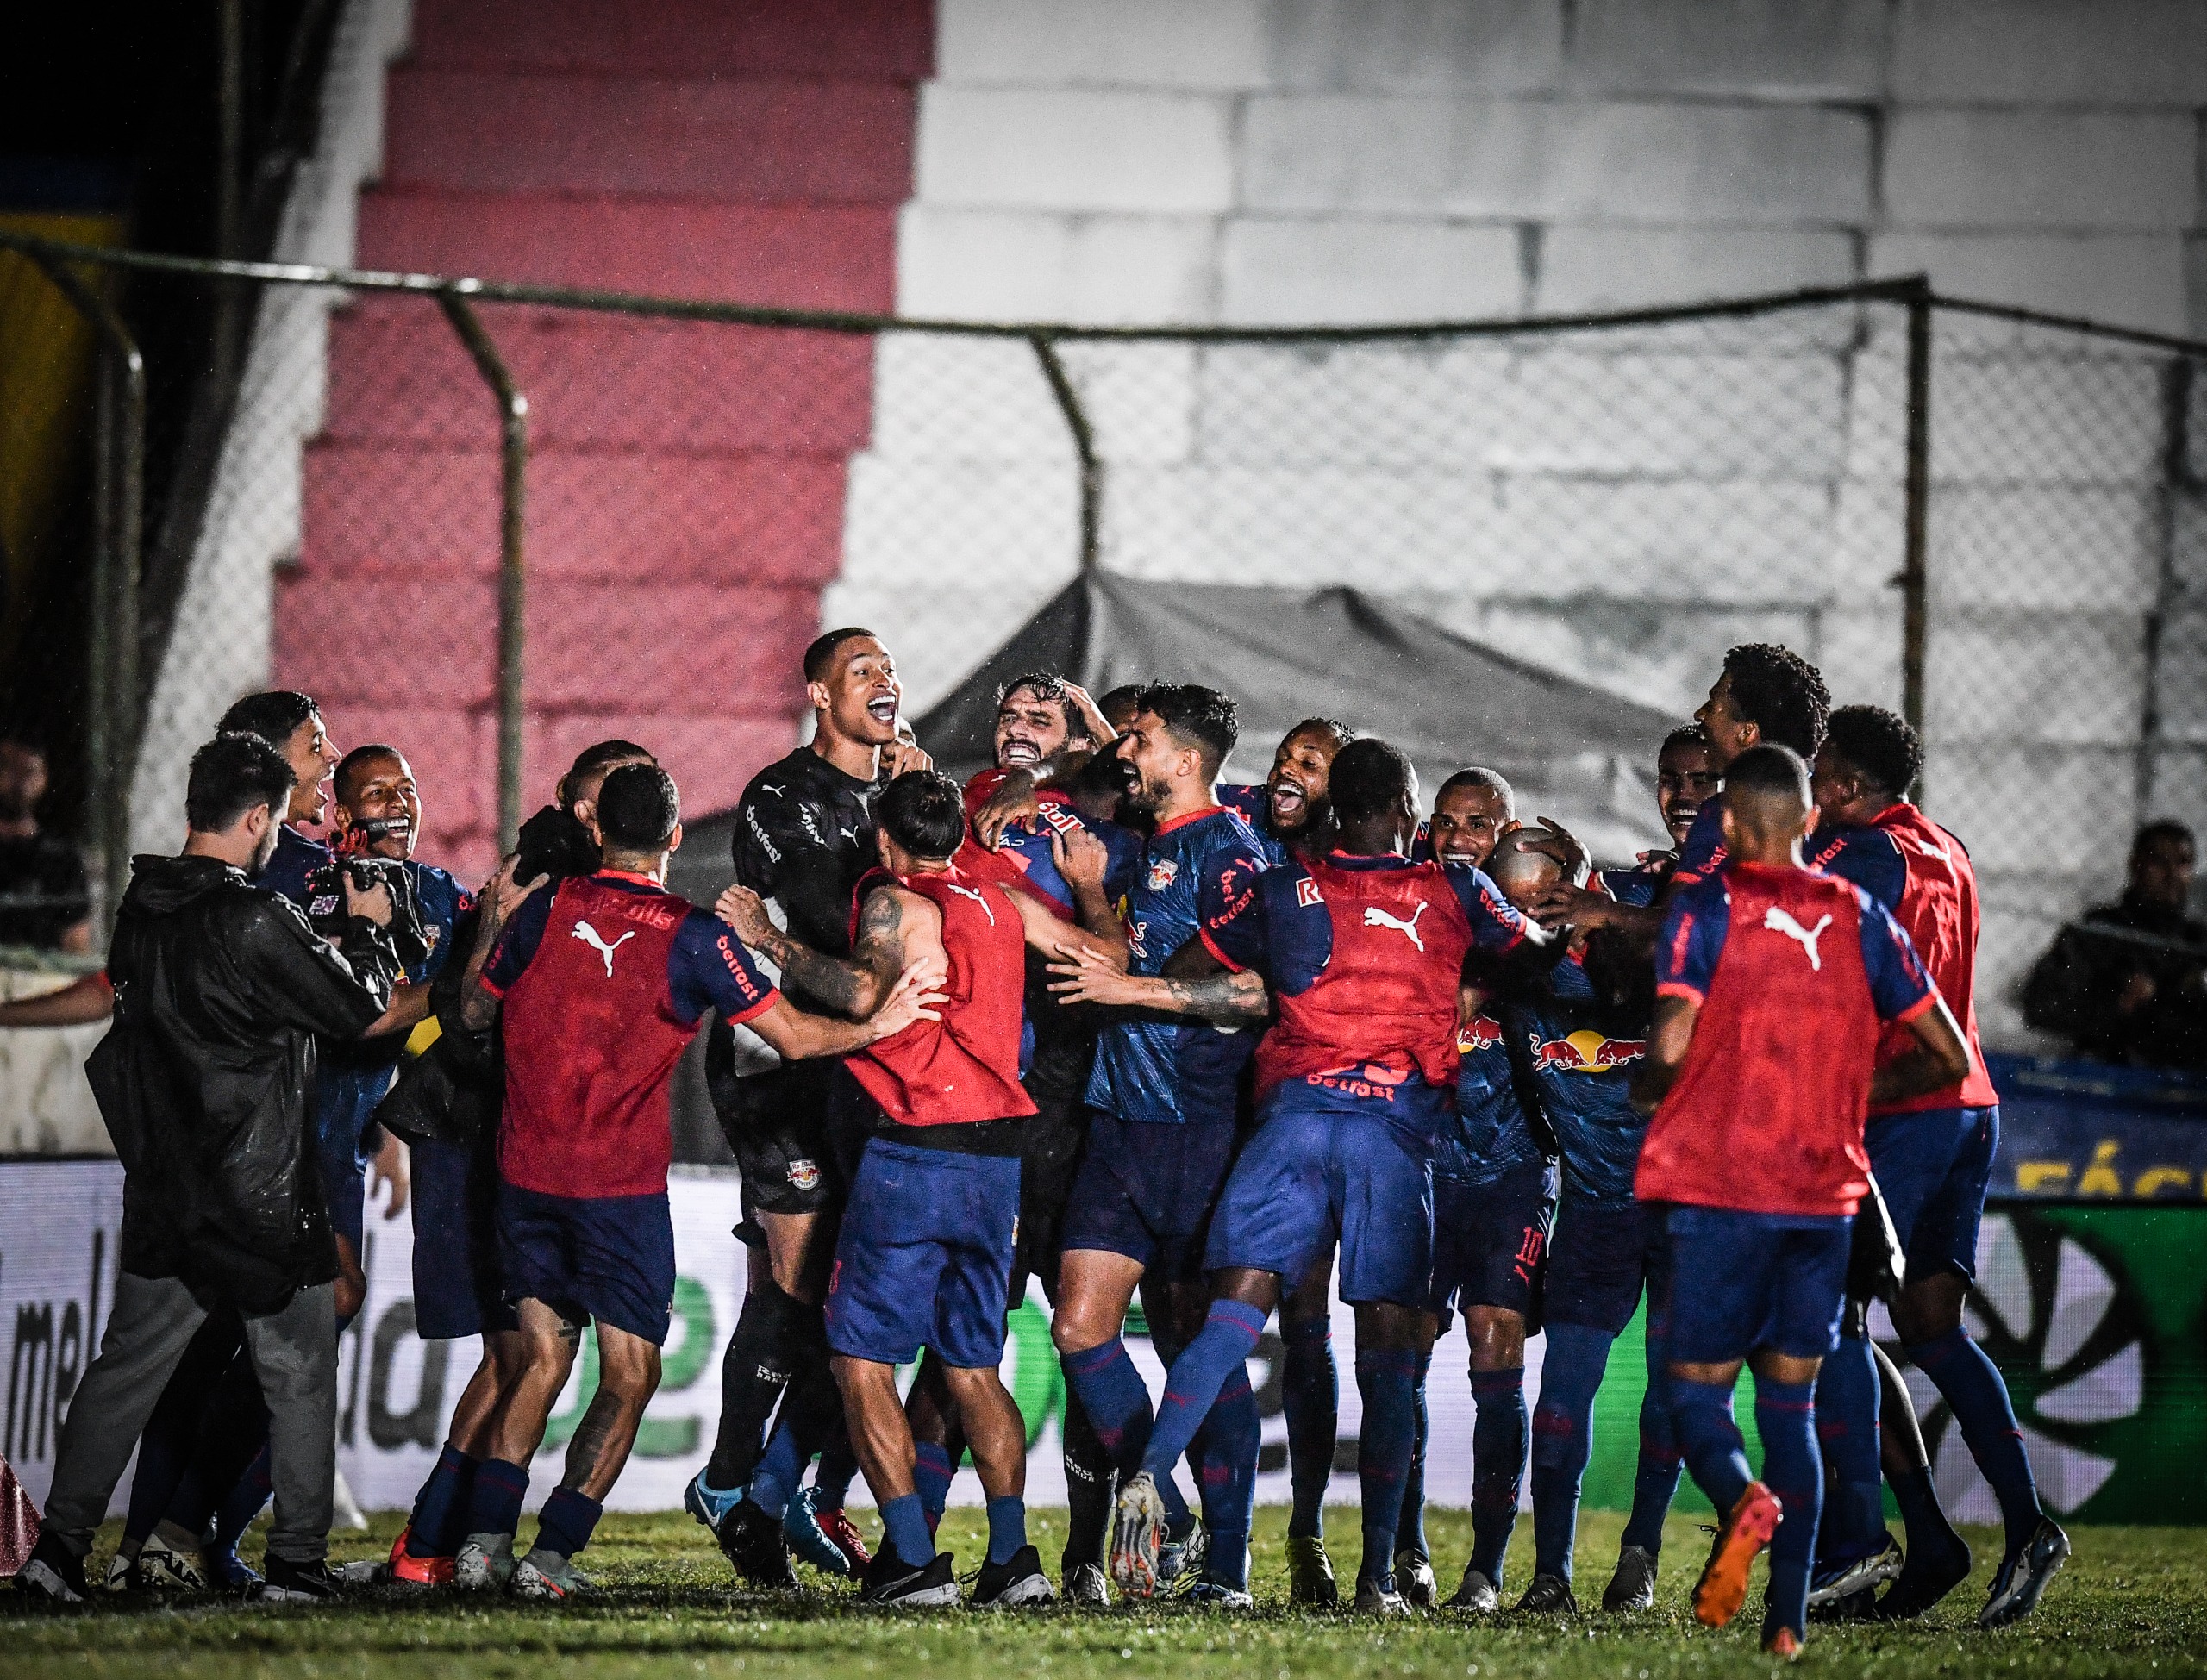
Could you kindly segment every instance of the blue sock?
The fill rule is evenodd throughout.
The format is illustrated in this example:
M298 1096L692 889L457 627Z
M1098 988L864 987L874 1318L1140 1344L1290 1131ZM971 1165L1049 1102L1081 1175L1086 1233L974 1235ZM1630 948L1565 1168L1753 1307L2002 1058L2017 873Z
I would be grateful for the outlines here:
M1026 1514L1022 1496L1015 1495L989 1498L985 1503L989 1533L985 1561L995 1565L1007 1563L1027 1543Z
M1592 1410L1614 1338L1603 1331L1580 1325L1550 1323L1547 1327L1547 1345L1539 1401L1531 1419L1531 1483L1534 1513L1536 1572L1571 1581L1577 1517L1584 1472L1591 1453Z
M903 1563L917 1567L931 1562L937 1552L918 1495L910 1494L891 1499L879 1508L885 1539Z
M1806 1604L1823 1495L1823 1468L1816 1439L1814 1383L1785 1384L1756 1378L1755 1418L1764 1450L1764 1480L1783 1507L1783 1517L1772 1544L1764 1637L1784 1627L1800 1635L1805 1632Z
M1929 1377L1947 1400L1972 1456L1998 1498L2003 1513L2007 1551L2010 1556L2026 1546L2043 1514L2007 1388L1998 1370L1965 1328L1958 1327L1941 1337L1905 1348L1908 1357Z
M1100 1442L1123 1480L1130 1477L1143 1459L1155 1421L1150 1396L1121 1339L1115 1338L1096 1347L1060 1357L1067 1385L1078 1396Z
M603 1505L576 1490L563 1486L556 1488L541 1509L535 1548L547 1550L570 1558L583 1550L588 1543L603 1513Z
M1684 1465L1664 1378L1652 1372L1639 1415L1640 1442L1631 1512L1620 1544L1639 1547L1653 1556L1660 1552L1664 1521L1675 1496Z
M1210 1533L1204 1578L1241 1590L1247 1588L1248 1539L1253 1522L1257 1462L1261 1445L1261 1420L1245 1368L1238 1365L1230 1371L1220 1389L1197 1440L1197 1472L1205 1525Z
M462 1536L454 1534L458 1519L465 1512L477 1461L456 1447L447 1445L418 1494L409 1519L406 1552L412 1557L447 1557L455 1553Z
M1729 1514L1754 1479L1744 1451L1744 1441L1732 1415L1733 1383L1710 1384L1687 1381L1673 1376L1668 1381L1673 1424L1684 1459L1697 1486L1715 1508L1720 1518Z
M946 1507L955 1471L945 1446L929 1440L916 1443L914 1474L915 1483L930 1534L935 1533Z
M1877 1550L1885 1539L1879 1446L1879 1383L1874 1358L1868 1341L1842 1335L1836 1352L1824 1360L1815 1385L1815 1413L1820 1453L1831 1479L1830 1497L1825 1517L1828 1533L1818 1552L1825 1563L1836 1563L1866 1556Z
M1523 1486L1529 1446L1529 1419L1522 1366L1469 1375L1475 1408L1472 1501L1473 1538L1471 1566L1498 1585Z
M1322 1537L1324 1498L1335 1459L1339 1424L1339 1383L1329 1316L1282 1323L1284 1348L1281 1397L1286 1427L1292 1502L1287 1533L1292 1537Z
M1425 1500L1425 1465L1429 1427L1427 1377L1431 1358L1429 1351L1416 1356L1416 1383L1414 1396L1414 1428L1411 1454L1405 1474L1402 1508L1397 1527L1395 1546L1397 1553L1410 1552L1430 1559L1424 1524Z
M269 1449L264 1445L231 1490L223 1497L214 1515L212 1539L216 1551L231 1551L268 1503L272 1495L272 1470Z
M484 1460L477 1466L468 1502L464 1534L497 1533L510 1535L516 1532L529 1478L527 1469L507 1461L493 1458Z
M772 1516L781 1518L801 1482L805 1465L795 1433L787 1419L779 1421L747 1489L747 1496Z
M847 1430L839 1431L821 1452L813 1481L818 1510L831 1511L846 1507L849 1490L858 1473L857 1459L848 1443Z
M1267 1315L1260 1309L1235 1301L1216 1301L1210 1304L1204 1330L1173 1358L1166 1374L1164 1394L1140 1467L1162 1483L1196 1436L1229 1381L1254 1351ZM1216 1473L1226 1474L1222 1463Z
M1364 1549L1358 1577L1386 1590L1392 1589L1394 1541L1410 1458L1414 1446L1418 1356L1409 1350L1359 1349L1355 1357L1356 1377L1363 1407L1359 1458Z

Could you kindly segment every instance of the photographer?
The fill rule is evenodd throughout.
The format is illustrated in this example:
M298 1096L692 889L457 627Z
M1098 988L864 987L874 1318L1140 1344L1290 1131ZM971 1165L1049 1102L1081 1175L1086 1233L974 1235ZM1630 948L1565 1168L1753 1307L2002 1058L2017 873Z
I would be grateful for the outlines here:
M78 1387L61 1438L44 1532L18 1587L63 1602L84 1596L83 1558L133 1448L172 1371L211 1312L237 1311L270 1410L276 1503L264 1596L309 1602L334 1596L336 1578L325 1562L334 1465L336 1250L310 1138L316 1035L357 1038L382 1020L399 964L385 929L394 909L387 889L346 887L348 916L341 950L316 935L293 904L249 883L272 853L297 778L282 754L254 735L222 735L193 756L187 794L188 843L178 859L139 857L117 920L108 968L117 997L115 1024L89 1063L87 1073L126 1173L120 1274L101 1352Z

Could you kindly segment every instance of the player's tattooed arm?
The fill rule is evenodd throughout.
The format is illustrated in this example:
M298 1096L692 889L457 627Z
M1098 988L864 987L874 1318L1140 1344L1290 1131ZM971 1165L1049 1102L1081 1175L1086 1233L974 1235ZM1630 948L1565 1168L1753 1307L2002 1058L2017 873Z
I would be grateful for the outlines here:
M1669 993L1657 997L1646 1056L1633 1077L1630 1092L1633 1107L1642 1115L1652 1115L1675 1084L1688 1052L1701 1006L1691 997Z
M484 1031L496 1020L498 1000L479 984L481 975L513 914L531 894L547 884L551 877L545 874L525 884L516 880L520 854L510 854L478 894L479 917L477 937L461 984L461 1023L471 1031Z
M739 885L731 885L716 900L715 911L747 946L770 959L780 971L783 984L848 1015L862 1016L872 1012L903 967L902 961L868 962L862 946L876 903L896 896L879 892L870 894L861 915L860 948L852 961L825 956L772 924L759 896Z
M1918 1041L1907 1051L1877 1069L1870 1084L1869 1100L1873 1105L1893 1102L1959 1084L1970 1071L1969 1052L1959 1027L1943 998L1935 998L1932 1006L1907 1022Z
M1195 977L1138 977L1111 969L1093 955L1080 953L1050 965L1052 990L1064 1004L1091 1002L1113 1007L1150 1009L1193 1017L1217 1026L1240 1027L1260 1023L1268 1018L1272 999L1263 979L1254 971L1222 972Z
M940 1020L939 1006L946 1000L944 965L939 956L916 960L903 971L880 1005L863 1021L846 1021L810 1014L791 1005L785 996L777 996L766 1010L751 1019L747 1024L786 1059L841 1057L894 1035L922 1020Z

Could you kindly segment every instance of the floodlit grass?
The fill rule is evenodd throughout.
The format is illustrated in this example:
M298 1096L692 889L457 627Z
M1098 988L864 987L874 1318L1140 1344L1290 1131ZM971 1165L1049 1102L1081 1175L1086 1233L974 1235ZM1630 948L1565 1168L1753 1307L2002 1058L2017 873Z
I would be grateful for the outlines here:
M584 1562L603 1590L595 1601L558 1607L372 1598L332 1610L157 1607L117 1601L72 1616L45 1613L0 1592L0 1677L365 1677L371 1680L566 1679L788 1675L1058 1677L1216 1675L1263 1680L1450 1677L1454 1680L1699 1680L1772 1671L1755 1645L1760 1591L1735 1628L1716 1635L1692 1627L1685 1599L1707 1542L1690 1521L1672 1523L1656 1613L1642 1618L1539 1624L1432 1614L1391 1625L1285 1609L1282 1510L1260 1511L1255 1567L1259 1613L1229 1619L1162 1603L1105 1613L885 1614L855 1611L837 1584L800 1602L739 1593L702 1532L681 1515L607 1518ZM2201 1672L2207 1640L2207 1530L2079 1530L2075 1553L2036 1620L1994 1635L1974 1629L1990 1563L1924 1623L1906 1628L1813 1628L1806 1661L1815 1670L1898 1680L1925 1675L2170 1676ZM1582 1594L1597 1602L1614 1558L1620 1519L1591 1512L1582 1525L1577 1571ZM1459 1513L1435 1513L1430 1529L1446 1594L1469 1546L1468 1521ZM970 1567L981 1555L979 1513L952 1513L944 1538ZM1346 1584L1356 1561L1353 1509L1334 1514L1335 1561ZM385 1552L397 1519L383 1517L371 1537L345 1536L340 1559ZM1035 1513L1033 1536L1049 1560L1063 1541L1063 1511ZM1521 1524L1508 1582L1513 1596L1529 1571L1529 1524ZM1998 1538L1976 1531L1971 1542L1987 1561Z

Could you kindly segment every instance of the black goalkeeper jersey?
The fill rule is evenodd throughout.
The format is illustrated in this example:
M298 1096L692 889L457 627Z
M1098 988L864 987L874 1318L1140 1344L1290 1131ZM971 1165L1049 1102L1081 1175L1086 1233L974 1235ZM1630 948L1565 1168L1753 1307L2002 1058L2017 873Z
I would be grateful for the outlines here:
M734 867L740 884L780 905L791 935L815 950L834 956L847 956L853 895L860 878L878 861L871 806L887 784L886 777L868 783L849 776L805 746L760 771L742 791L733 841Z

